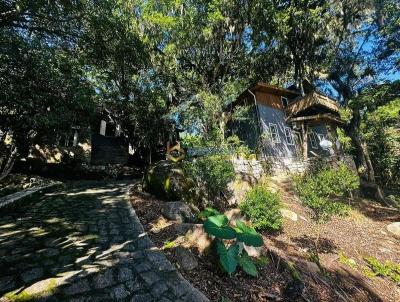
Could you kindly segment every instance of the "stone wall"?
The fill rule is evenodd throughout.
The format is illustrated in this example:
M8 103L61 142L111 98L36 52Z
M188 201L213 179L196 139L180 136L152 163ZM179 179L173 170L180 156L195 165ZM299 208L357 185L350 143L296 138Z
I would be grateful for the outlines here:
M270 163L271 169L271 174L275 175L278 174L304 173L315 165L322 162L328 163L330 165L335 166L342 162L355 172L356 168L353 158L350 156L346 155L341 157L333 156L329 157L309 158L306 160L297 159L289 158L282 158L272 157L266 158L266 161Z
M266 157L260 160L253 159L233 158L232 162L234 166L235 172L243 177L252 178L257 181L264 175L275 175L297 173L304 173L314 165L321 161L326 162L333 166L334 166L341 162L345 163L349 167L356 172L356 167L352 156L346 156L338 157L334 156L330 157L310 158L306 160L284 157Z
M254 177L256 179L260 179L265 173L263 166L261 161L254 159L233 158L232 161L236 174L242 175L246 175L250 177Z

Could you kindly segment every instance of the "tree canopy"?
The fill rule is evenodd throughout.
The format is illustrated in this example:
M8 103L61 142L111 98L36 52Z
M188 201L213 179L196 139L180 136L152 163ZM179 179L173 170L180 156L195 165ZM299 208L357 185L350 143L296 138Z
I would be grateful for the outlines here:
M0 127L3 150L24 157L35 142L52 144L72 126L88 125L96 109L103 105L110 108L123 126L125 138L136 148L154 151L175 128L223 140L227 118L224 113L225 106L232 101L252 82L264 81L282 85L294 84L303 92L302 81L308 79L321 89L335 95L341 104L352 112L346 130L353 143L358 166L367 179L374 181L373 168L383 164L371 160L365 138L377 134L364 133L365 125L373 123L370 112L396 112L399 85L393 82L399 76L400 48L400 8L397 0L360 1L299 0L295 1L257 0L199 0L195 1L169 0L55 1L7 0L0 2ZM12 136L12 147L4 142L7 136Z

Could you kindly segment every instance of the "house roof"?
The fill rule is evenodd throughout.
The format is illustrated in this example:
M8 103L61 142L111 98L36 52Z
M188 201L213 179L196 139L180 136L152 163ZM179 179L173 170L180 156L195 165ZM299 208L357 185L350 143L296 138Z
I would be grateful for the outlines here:
M297 97L301 95L300 93L294 90L291 90L283 88L278 86L265 83L261 82L259 82L242 92L234 102L229 105L233 107L241 103L245 97L249 95L249 90L253 93L257 92L259 91L287 97L292 99Z
M305 110L314 106L324 107L330 111L339 114L339 107L336 101L318 92L313 91L291 103L285 108L287 115L292 117L296 115Z
M292 97L290 98L296 97L300 95L300 93L296 91L283 88L278 86L265 83L261 82L258 82L258 83L250 88L248 89L254 92L259 91L263 92L267 92L287 97Z
M319 113L321 114L303 116L288 118L288 122L292 122L309 121L315 121L322 120L329 121L342 125L346 124L344 123L346 122L342 119L332 114L328 113Z

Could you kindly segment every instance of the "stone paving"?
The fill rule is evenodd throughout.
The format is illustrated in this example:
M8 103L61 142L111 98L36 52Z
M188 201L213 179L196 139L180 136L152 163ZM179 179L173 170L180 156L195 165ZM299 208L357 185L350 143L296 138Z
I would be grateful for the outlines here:
M0 209L0 301L146 301L208 301L207 298L182 277L160 251L156 250L126 198L128 183L111 183L72 187L66 190L49 193L25 203L16 209Z

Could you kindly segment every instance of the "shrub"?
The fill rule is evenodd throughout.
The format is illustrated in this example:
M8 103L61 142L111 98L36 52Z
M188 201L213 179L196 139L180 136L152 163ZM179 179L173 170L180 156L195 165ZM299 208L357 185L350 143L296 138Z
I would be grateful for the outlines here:
M400 264L397 264L390 261L386 261L385 263L382 263L377 259L373 257L365 257L364 259L368 264L372 271L373 275L387 277L394 281L396 283L400 285Z
M203 225L205 230L209 235L214 236L216 251L219 257L219 262L223 270L230 275L236 271L237 266L239 266L248 274L254 277L258 275L256 267L252 260L243 247L243 244L250 246L259 247L263 246L263 237L255 231L254 228L248 226L241 221L237 220L235 226L231 225L227 217L214 210L212 211L209 210L203 213L205 216L210 215L205 221Z
M281 203L279 195L275 193L268 191L265 187L261 185L257 185L248 192L245 197L244 201L240 204L240 208L243 213L251 220L254 227L258 230L279 230L282 225L282 216L280 212Z
M359 186L358 176L345 165L341 163L337 168L329 167L322 167L314 172L304 176L298 176L294 178L295 182L295 187L302 202L306 206L312 211L312 217L315 221L317 226L316 231L316 238L314 244L314 254L317 264L320 265L319 261L318 250L320 231L320 225L328 220L334 215L341 215L347 213L349 209L348 206L340 202L336 201L336 198L349 194Z
M229 182L233 180L235 176L234 166L227 156L221 155L208 155L183 162L185 174L194 179L198 187L204 189L209 199L211 199L219 196L220 192L226 188Z
M312 210L313 218L319 223L326 221L333 215L338 214L343 214L347 212L348 207L341 203L334 200L333 198L341 197L349 194L354 190L358 188L359 184L358 176L345 165L341 164L336 168L329 167L320 169L316 173L303 176L304 177L298 176L294 178L295 182L295 186L300 198L304 204Z

